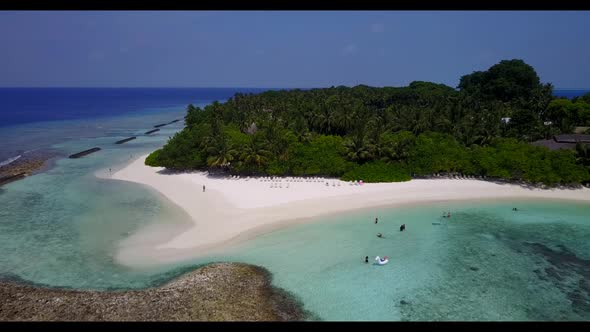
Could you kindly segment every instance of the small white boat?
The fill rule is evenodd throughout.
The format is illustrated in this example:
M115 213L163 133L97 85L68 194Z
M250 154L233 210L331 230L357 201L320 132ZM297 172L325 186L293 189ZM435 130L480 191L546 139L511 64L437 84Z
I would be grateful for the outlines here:
M385 256L382 258L381 258L378 256L376 256L375 260L378 265L383 265L387 264L389 260L387 256Z

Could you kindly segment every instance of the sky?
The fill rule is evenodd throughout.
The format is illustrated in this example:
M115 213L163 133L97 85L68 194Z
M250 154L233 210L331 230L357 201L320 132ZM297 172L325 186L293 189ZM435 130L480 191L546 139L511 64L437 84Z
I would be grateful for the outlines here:
M0 15L0 87L255 87L306 88L364 84L374 86L404 86L415 80L430 81L456 87L462 75L488 68L503 59L522 59L535 68L543 82L551 82L556 88L590 88L590 11L573 11L565 12L543 11L528 12L520 11L417 11L274 11L108 11L68 12L2 11Z

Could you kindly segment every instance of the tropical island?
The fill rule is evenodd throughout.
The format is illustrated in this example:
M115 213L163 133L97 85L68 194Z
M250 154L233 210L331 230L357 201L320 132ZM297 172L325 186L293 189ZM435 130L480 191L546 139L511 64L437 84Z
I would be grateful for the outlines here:
M226 251L253 238L280 228L346 212L450 201L536 199L590 201L590 190L583 188L590 180L588 150L584 142L564 143L568 148L551 149L540 144L547 138L564 136L589 123L588 95L569 101L553 97L551 84L542 84L534 69L519 59L501 62L486 71L463 76L457 90L444 85L425 82L414 82L404 88L338 87L323 89L270 91L254 95L237 94L225 103L214 102L203 109L189 105L184 128L169 139L163 148L139 157L115 172L101 171L96 176L141 184L153 188L187 213L191 223L185 227L174 228L168 225L140 230L124 240L115 258L122 265L145 266L177 262Z
M552 186L587 183L590 179L590 154L587 143L577 142L574 149L551 149L530 143L563 134L571 134L576 127L590 126L590 93L572 100L554 97L552 84L542 84L534 68L522 60L503 60L486 70L462 76L457 89L441 84L416 81L405 87L372 87L361 85L350 88L342 86L322 89L269 91L259 94L237 94L224 103L215 102L202 109L189 104L185 119L186 127L171 138L164 147L151 153L145 161L146 165L163 167L173 170L204 170L245 176L316 176L337 177L344 181L359 180L366 182L397 182L443 173Z

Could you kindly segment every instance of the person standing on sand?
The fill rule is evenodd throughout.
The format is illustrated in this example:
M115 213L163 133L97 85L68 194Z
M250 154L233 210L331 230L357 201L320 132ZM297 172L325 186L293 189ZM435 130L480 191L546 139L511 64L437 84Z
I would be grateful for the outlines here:
M205 185L203 185L203 192L205 192Z

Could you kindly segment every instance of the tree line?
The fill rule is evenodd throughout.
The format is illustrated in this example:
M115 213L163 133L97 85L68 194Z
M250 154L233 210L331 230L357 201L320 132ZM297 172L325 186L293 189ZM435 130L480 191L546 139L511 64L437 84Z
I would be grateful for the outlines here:
M214 102L202 109L189 104L185 120L186 127L171 138L162 149L153 152L146 160L146 164L174 169L203 169L246 175L334 176L347 180L361 179L366 182L405 181L412 177L444 172L454 172L553 185L585 182L589 179L588 166L580 156L583 146L575 150L553 151L527 144L532 141L570 132L574 126L588 124L588 95L572 101L553 98L552 84L542 84L533 68L521 60L504 60L485 71L462 76L457 90L446 85L419 81L413 82L406 87L388 87L378 88L361 85L350 88L341 86L322 89L269 91L258 94L236 94L225 103Z

